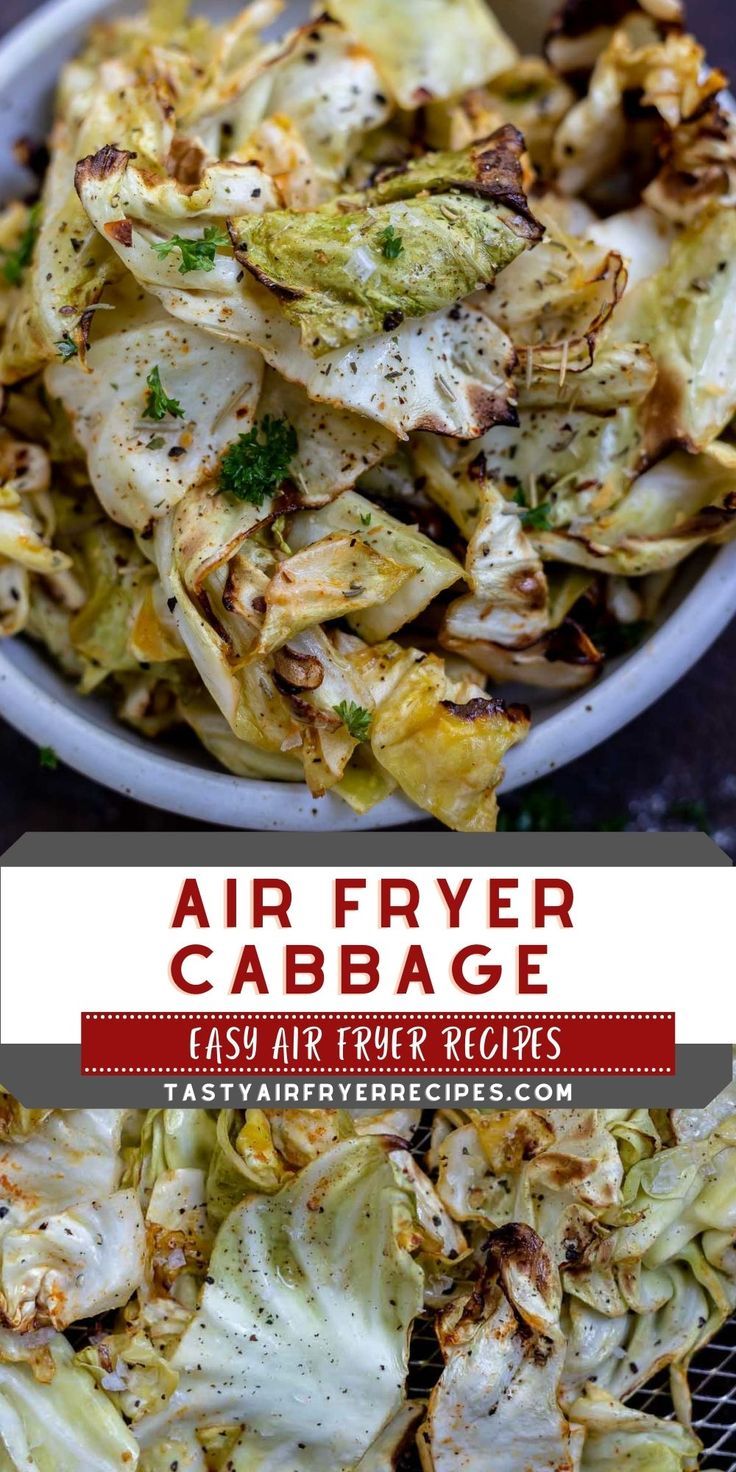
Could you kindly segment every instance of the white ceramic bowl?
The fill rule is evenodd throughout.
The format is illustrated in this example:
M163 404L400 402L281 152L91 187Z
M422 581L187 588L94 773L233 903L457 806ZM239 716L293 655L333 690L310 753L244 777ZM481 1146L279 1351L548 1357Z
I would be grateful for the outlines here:
M302 785L246 781L216 770L203 755L144 740L118 723L103 700L82 699L30 644L14 639L0 648L0 714L40 746L51 745L67 765L135 799L209 823L250 829L317 830L372 829L406 825L421 816L404 799L394 797L360 820L336 797L315 802ZM672 686L697 660L736 613L736 543L688 565L678 579L659 626L635 653L610 665L598 684L571 697L536 704L534 724L529 739L509 754L504 791L511 791L543 776L587 752L625 725ZM136 9L136 4L111 5L109 0L50 0L0 43L0 197L7 198L28 183L14 171L10 146L19 135L41 136L48 117L49 100L61 62L77 48L90 21L101 14ZM546 0L500 0L496 10L522 44L538 45L540 13L553 7ZM222 16L237 9L236 0L199 0L209 13ZM288 19L306 17L308 3L293 4Z

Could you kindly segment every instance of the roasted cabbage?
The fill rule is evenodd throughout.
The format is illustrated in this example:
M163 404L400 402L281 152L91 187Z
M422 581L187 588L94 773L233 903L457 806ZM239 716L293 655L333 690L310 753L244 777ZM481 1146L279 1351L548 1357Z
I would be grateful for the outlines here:
M736 1308L736 1086L732 1083L707 1109L560 1109L393 1111L286 1109L27 1110L5 1092L0 1147L0 1464L10 1472L88 1472L139 1468L141 1472L293 1472L488 1472L695 1472L700 1462L687 1385L690 1361ZM632 1394L666 1368L677 1417L662 1421L631 1403Z
M306 25L290 30L280 0L256 0L225 25L153 0L145 13L105 21L61 73L44 180L0 213L0 634L38 640L84 694L108 693L122 718L151 740L188 727L213 759L241 780L304 781L315 798L331 793L362 817L395 792L452 829L492 831L506 755L530 727L517 687L563 695L586 686L653 632L680 563L731 538L736 528L736 329L736 125L723 78L685 29L679 0L562 6L540 56L521 56L483 0L332 0Z

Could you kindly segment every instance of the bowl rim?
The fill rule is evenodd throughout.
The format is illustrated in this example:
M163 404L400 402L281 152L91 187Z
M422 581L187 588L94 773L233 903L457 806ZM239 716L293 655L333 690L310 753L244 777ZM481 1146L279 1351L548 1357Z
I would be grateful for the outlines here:
M256 830L313 831L378 830L426 820L428 816L402 797L391 797L361 818L334 795L315 801L304 785L247 779L193 764L126 729L106 729L84 714L83 700L61 674L55 675L60 694L51 693L15 662L9 649L0 648L0 713L14 728L41 746L53 731L53 746L61 761L80 773L125 796L158 808L213 825ZM736 615L736 542L721 547L678 605L646 641L599 682L573 695L561 709L537 721L525 742L508 753L503 790L506 794L554 772L593 750L644 711L685 675ZM17 83L19 71L31 64L36 54L101 13L118 8L106 0L49 0L0 39L0 90Z

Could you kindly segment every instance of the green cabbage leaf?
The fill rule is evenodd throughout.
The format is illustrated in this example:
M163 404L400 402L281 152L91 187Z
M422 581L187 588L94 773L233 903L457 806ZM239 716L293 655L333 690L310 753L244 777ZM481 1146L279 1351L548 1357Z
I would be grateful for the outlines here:
M34 1372L31 1348L27 1353L4 1335L0 1345L0 1466L3 1472L80 1472L94 1468L96 1472L136 1472L139 1462L138 1444L120 1414L102 1391L96 1388L87 1372L76 1364L72 1348L60 1334L49 1340L45 1349L51 1362L48 1375L39 1380Z
M343 1142L319 1157L274 1196L252 1195L231 1213L218 1234L198 1312L172 1358L180 1382L163 1414L138 1423L145 1465L158 1466L180 1438L219 1439L236 1469L286 1465L298 1472L324 1472L325 1466L353 1469L402 1407L407 1369L409 1331L422 1302L422 1273L401 1242L414 1217L411 1196L397 1184L384 1141L376 1136Z
M328 9L365 47L375 60L400 107L409 109L422 106L428 101L450 97L479 86L515 63L517 52L482 0L406 0L400 8L384 0L330 0Z

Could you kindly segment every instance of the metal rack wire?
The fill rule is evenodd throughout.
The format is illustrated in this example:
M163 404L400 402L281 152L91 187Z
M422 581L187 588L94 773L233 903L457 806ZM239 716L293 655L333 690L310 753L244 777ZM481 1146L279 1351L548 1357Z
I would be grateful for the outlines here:
M704 1472L736 1472L736 1316L718 1334L695 1359L689 1375L693 1401L693 1426L704 1447L701 1465ZM427 1397L442 1371L442 1359L431 1322L421 1320L415 1329L411 1349L409 1380L409 1395L419 1398ZM665 1373L632 1397L632 1404L642 1410L663 1418L671 1418L674 1414L669 1388L668 1378ZM413 1142L412 1150L420 1161L429 1144L429 1132L423 1122ZM417 1472L419 1464L415 1452L410 1452L402 1461L397 1472Z
M704 1472L736 1472L736 1319L732 1319L694 1361L690 1376L693 1401L694 1427L704 1446L702 1465ZM638 1393L633 1402L640 1408L661 1417L668 1417L673 1414L666 1377L660 1378Z
M693 1397L694 1427L704 1446L702 1461L703 1472L736 1472L736 1319L732 1319L698 1356L691 1370L690 1381ZM443 1363L430 1322L421 1322L415 1332L410 1363L410 1395L425 1398L441 1374ZM666 1376L662 1376L632 1397L632 1405L664 1419L674 1415ZM401 1466L400 1472L416 1472L418 1462L413 1454Z

